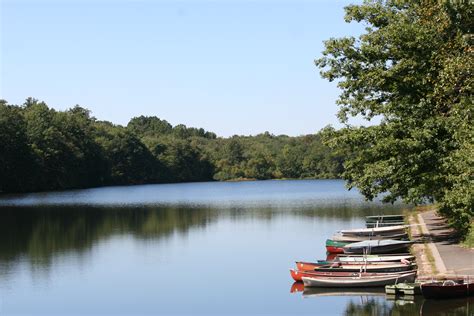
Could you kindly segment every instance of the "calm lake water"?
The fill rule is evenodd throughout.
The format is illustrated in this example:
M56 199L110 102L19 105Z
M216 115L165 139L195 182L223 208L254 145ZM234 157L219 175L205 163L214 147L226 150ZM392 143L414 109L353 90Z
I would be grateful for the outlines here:
M366 215L399 213L408 206L364 202L356 191L347 191L342 180L312 180L308 181L268 181L225 183L203 183L112 187L73 191L4 196L0 198L0 314L87 315L121 314L208 315L300 314L319 315L444 315L443 309L450 311L449 315L467 315L474 310L474 302L466 300L443 302L417 300L413 302L387 300L383 292L370 290L347 291L311 290L291 293L293 283L288 270L296 260L312 260L326 258L324 240L340 229L362 227Z

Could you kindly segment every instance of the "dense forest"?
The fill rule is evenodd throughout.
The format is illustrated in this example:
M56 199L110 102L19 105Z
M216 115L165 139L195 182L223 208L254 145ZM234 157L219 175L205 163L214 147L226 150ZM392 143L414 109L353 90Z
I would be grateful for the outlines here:
M174 126L159 117L133 117L126 126L115 125L109 122L96 120L87 109L77 106L65 111L58 111L35 99L29 97L23 105L11 105L0 99L0 192L25 192L116 185L175 182L252 179L309 178L338 178L342 171L343 156L340 151L332 150L322 143L323 134L331 134L332 128L327 128L316 134L294 137L283 135L275 136L267 132L254 136L237 136L222 138L213 133L200 128L187 127L181 124Z

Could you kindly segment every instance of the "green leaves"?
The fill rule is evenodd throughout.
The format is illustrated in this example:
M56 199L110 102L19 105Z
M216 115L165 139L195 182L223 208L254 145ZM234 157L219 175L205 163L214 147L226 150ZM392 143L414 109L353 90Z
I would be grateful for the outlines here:
M379 1L366 1L361 5L351 5L346 8L346 20L367 23L366 33L357 38L331 39L325 42L326 49L315 63L321 70L321 75L330 81L337 80L342 91L338 101L340 108L338 115L340 121L347 124L350 117L359 116L369 120L376 116L381 117L381 124L366 128L348 127L335 133L334 139L327 141L332 147L354 153L346 158L344 176L350 188L356 186L369 201L382 193L385 201L392 202L399 198L417 204L434 200L439 202L441 211L450 217L455 225L462 230L469 226L474 206L472 200L464 198L473 189L472 172L473 141L472 102L472 76L474 64L472 49L469 39L473 31L472 15L474 6L466 2L458 3L430 1L419 2Z

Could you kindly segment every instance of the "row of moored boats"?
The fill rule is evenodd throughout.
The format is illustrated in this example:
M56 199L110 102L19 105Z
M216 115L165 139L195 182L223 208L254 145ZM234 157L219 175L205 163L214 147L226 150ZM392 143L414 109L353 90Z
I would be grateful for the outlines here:
M342 230L326 241L326 248L331 260L318 260L314 262L306 262L296 261L296 269L290 269L291 276L297 282L302 282L305 287L336 287L340 288L371 287L381 287L386 286L387 293L395 293L418 289L427 298L439 298L458 297L474 295L474 282L462 279L424 282L419 281L415 282L417 275L417 267L414 256L408 252L413 242L409 240L403 215L366 216L366 228Z

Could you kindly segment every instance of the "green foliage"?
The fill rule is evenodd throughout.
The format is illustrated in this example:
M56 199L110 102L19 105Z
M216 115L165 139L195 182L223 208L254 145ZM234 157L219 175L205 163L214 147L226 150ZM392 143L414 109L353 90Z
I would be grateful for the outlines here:
M26 123L21 114L20 110L16 107L7 105L6 101L0 99L0 191L15 191L20 192L29 190L31 184L29 176L33 169L31 164L32 158L32 153L28 141L26 133Z
M65 111L57 111L48 107L45 103L30 98L21 106L8 105L5 101L0 102L0 192L17 192L80 188L92 186L197 181L248 179L303 178L337 178L342 170L342 156L323 144L319 134L298 137L274 136L267 132L256 136L234 136L230 138L217 138L215 134L200 128L187 127L182 124L174 126L159 118L142 116L131 119L126 127L94 119L87 109L77 106Z
M188 140L176 139L171 139L164 145L164 149L162 153L157 156L165 165L168 169L169 175L167 179L170 182L199 181L208 180L212 180L213 168L209 160L201 153L200 149L192 145Z
M170 134L173 129L172 125L165 120L161 120L156 117L151 117L142 116L138 117L132 118L129 122L127 126L128 129L137 135L141 137L152 135L161 135Z
M155 163L155 159L152 154L144 144L132 133L123 129L119 129L105 135L101 143L104 150L104 154L109 164L109 182L115 184L136 184L153 182L159 180L157 172L157 166Z
M350 37L327 40L322 58L316 60L316 65L320 67L322 76L330 81L337 80L342 92L338 101L340 108L338 116L347 127L335 133L326 142L334 148L351 153L346 158L343 176L351 187L358 187L369 201L383 192L385 201L392 202L399 198L414 203L437 201L441 210L462 233L466 232L473 214L473 168L472 75L474 66L472 40L474 6L468 2L414 1L409 2L389 1L364 1L363 5L351 5L346 8L346 21L364 22L367 26L366 33L357 38ZM370 120L375 117L381 118L380 124L368 127L354 127L349 125L349 117L360 116Z
M165 120L162 120L154 116L150 117L144 116L140 116L131 119L127 126L127 128L140 137L153 136L173 135L174 137L185 139L193 136L214 139L216 138L216 134L206 131L202 128L189 128L182 124L177 125L174 127L169 123Z
M279 170L284 178L297 178L302 172L303 154L303 150L301 146L297 146L290 144L286 144L282 150L282 154L277 161L277 166Z
M30 151L30 161L23 167L29 172L20 180L27 184L27 190L47 190L74 187L83 187L100 185L105 172L100 147L94 140L92 121L88 111L77 106L67 112L57 112L48 108L46 104L30 98L26 102L23 108L14 107L22 116L17 118L18 122L25 121L25 127L26 141Z
M323 144L319 134L294 137L289 137L285 135L275 136L267 132L252 137L248 136L234 136L228 139L217 139L215 143L207 145L203 147L216 166L216 172L214 176L215 180L248 179L269 179L292 178L337 178L341 175L343 157Z

